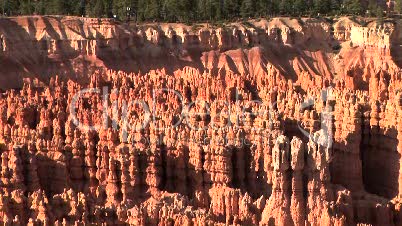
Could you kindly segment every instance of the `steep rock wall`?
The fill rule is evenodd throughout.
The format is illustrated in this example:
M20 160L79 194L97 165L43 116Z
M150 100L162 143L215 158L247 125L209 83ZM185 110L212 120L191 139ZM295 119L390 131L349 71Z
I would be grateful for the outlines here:
M401 169L401 76L398 49L401 43L400 22L394 21L379 25L373 20L364 26L347 18L339 18L334 21L280 18L228 24L223 28L214 28L206 24L192 27L176 24L121 24L112 20L49 16L49 17L0 18L0 88L5 92L0 95L0 142L1 162L0 223L17 225L72 224L191 225L306 225L401 225L400 196L402 192ZM75 95L86 88L100 88L99 92L82 95L76 102ZM98 125L94 130L87 131L74 122L76 118L84 125ZM140 102L125 107L132 99Z

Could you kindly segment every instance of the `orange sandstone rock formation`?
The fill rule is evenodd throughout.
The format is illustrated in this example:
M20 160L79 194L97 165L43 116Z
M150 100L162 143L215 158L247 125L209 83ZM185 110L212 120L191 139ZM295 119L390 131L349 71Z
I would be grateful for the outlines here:
M123 24L112 20L49 16L38 17L0 18L0 155L0 223L6 225L84 225L95 224L118 225L402 225L401 200L402 189L401 144L402 136L401 65L401 22L397 20L378 24L373 20L340 18L333 20L279 18L228 24L223 29L204 24L191 27L177 24Z

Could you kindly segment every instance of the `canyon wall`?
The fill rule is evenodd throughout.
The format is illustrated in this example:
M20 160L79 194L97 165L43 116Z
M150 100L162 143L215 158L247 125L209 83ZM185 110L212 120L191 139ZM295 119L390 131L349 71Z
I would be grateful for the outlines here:
M401 161L402 117L401 85L402 43L401 22L396 20L382 23L368 19L301 19L277 18L227 24L223 27L201 24L191 26L179 24L125 24L106 19L46 16L46 17L0 18L0 123L0 223L7 225L83 225L92 224L123 225L384 225L401 225L402 165Z

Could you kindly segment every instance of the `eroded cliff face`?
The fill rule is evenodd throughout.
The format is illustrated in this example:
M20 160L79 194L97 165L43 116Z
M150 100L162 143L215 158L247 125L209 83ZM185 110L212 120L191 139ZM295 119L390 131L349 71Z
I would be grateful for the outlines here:
M188 225L402 225L400 196L402 192L401 153L402 126L401 75L401 26L398 20L379 25L369 21L363 26L347 18L340 18L333 21L280 18L228 25L224 28L214 28L207 25L188 26L176 24L125 25L113 21L70 17L22 17L0 19L0 87L4 92L0 97L0 140L1 162L0 223L12 225L69 225L73 224Z

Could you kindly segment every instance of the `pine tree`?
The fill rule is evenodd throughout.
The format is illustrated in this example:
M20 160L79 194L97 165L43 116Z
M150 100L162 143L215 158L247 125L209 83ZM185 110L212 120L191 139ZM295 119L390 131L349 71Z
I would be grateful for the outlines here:
M214 19L212 16L213 4L212 0L198 0L197 9L198 15L198 19L201 20L210 20Z
M341 4L339 0L331 0L331 5L330 9L331 13L339 14L341 9Z
M113 15L116 15L118 19L126 19L127 15L127 7L131 7L130 6L128 2L130 2L127 0L114 0L113 3L112 9L113 11Z
M196 11L193 11L196 1L197 0L182 0L181 4L184 11L185 12L183 16L184 22L187 22L194 21L195 17L194 14L196 14ZM222 6L223 8L223 5Z
M238 12L239 8L238 1L234 0L225 0L223 1L222 12L222 18L227 19L232 19L237 16L238 16Z
M256 11L257 15L255 16L267 16L271 14L273 10L272 9L272 1L266 0L257 0L256 3Z
M80 4L79 15L81 16L85 16L86 14L86 9L85 11L86 4L86 0L80 0Z
M198 3L199 1L198 7L201 13L202 20L213 20L213 21L222 19L224 14L223 10L224 4L223 0L199 0Z
M314 10L316 13L327 14L330 12L331 8L331 1L329 0L314 0Z
M177 19L179 7L178 1L174 0L166 0L163 5L163 16L164 20L166 20L170 22L175 22L178 18Z
M129 1L128 6L130 10L129 12L126 12L126 16L127 14L129 18L132 17L137 17L138 13L138 0L127 0Z
M33 2L30 0L24 0L20 2L19 11L20 14L25 15L32 15L35 10L34 2Z
M293 10L293 14L296 15L303 15L305 13L306 9L306 7L305 0L295 0Z
M107 17L109 18L113 18L113 0L105 0L105 4L104 2L105 8L105 12Z
M102 0L96 0L93 9L92 15L95 17L99 18L104 17L105 13L105 8L104 1Z
M35 5L35 12L40 15L45 15L47 13L46 9L46 5L47 5L45 0L39 0Z
M83 16L82 15L83 10L85 14L85 5L86 1L84 0L69 0L67 4L68 10L67 15Z
M161 13L160 13L163 19L172 22L188 22L194 19L196 17L194 17L192 9L195 3L191 0L165 0L162 7Z
M158 0L142 0L143 13L143 19L151 21L156 20L158 20L160 17L161 8Z
M75 14L72 12L74 11L72 7L70 6L75 6L75 1L56 0L51 0L49 3L49 9L48 7L47 12L48 14L63 15L71 15Z
M282 1L283 0L270 0L270 7L272 15L275 15L280 14L280 5Z
M217 20L221 20L223 17L223 7L224 3L223 1L225 0L216 0L213 2L213 6L215 14L215 19Z
M323 14L338 13L357 15L362 14L364 11L360 0L0 0L0 12L9 16L23 14L27 15L34 14L83 15L88 15L94 17L111 17L115 15L122 20L135 16L141 21L148 20L148 21L159 20L187 22L193 21L218 20L231 20L240 16L244 18L255 17L262 17L272 15L292 15L296 16L305 15L309 12L319 13ZM378 16L383 13L383 9L378 9L377 0L367 0L369 3L367 8L371 16ZM395 12L402 13L402 0L395 0Z
M137 19L140 21L146 20L145 19L145 8L146 0L139 0L138 3L137 7L138 7L137 15Z
M255 4L254 0L243 0L242 3L240 11L241 16L244 18L253 17L255 12L255 7L254 2Z
M361 2L358 0L344 0L343 7L345 11L343 12L346 13L354 15L361 15L363 10L362 5L361 7Z
M13 0L0 0L1 13L4 15L9 16L17 15L19 10L19 6L17 1Z
M139 4L138 0L114 0L113 3L112 9L113 11L113 15L116 15L118 19L125 20L129 19L138 15L138 4Z
M292 14L293 8L293 4L292 0L282 0L279 5L279 10L280 14L287 15L288 15Z

